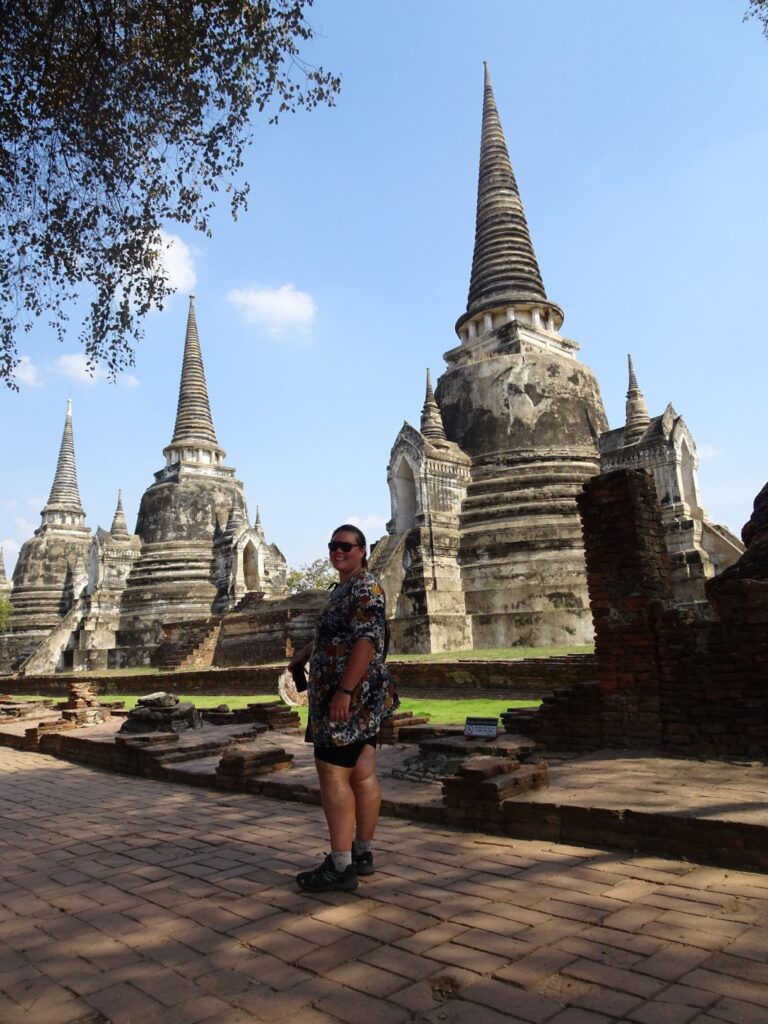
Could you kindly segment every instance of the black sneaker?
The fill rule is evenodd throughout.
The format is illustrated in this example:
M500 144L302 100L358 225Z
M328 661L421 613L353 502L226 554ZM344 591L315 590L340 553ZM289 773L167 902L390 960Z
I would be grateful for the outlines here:
M350 864L343 872L338 872L334 866L332 856L328 855L320 866L314 869L297 874L296 881L301 890L308 892L353 891L358 887L357 873L354 864Z
M352 861L358 876L365 876L373 874L375 870L373 859L373 852L367 851L356 853L353 850Z

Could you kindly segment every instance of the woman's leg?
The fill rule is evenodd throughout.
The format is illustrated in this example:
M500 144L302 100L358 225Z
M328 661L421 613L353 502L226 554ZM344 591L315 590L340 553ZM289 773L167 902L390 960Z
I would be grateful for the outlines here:
M376 770L376 748L367 744L363 749L351 774L350 785L354 801L353 817L356 822L356 838L360 841L372 840L379 816L381 801L381 789Z
M335 852L351 851L355 827L356 798L350 780L357 768L347 768L315 759L320 786L322 807L329 827L331 850Z

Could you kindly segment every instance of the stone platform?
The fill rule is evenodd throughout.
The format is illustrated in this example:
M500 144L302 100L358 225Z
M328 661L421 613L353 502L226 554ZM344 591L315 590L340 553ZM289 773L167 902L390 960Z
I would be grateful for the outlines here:
M673 855L707 863L768 870L768 769L765 765L662 758L649 753L624 751L548 757L550 787L505 800L498 819L484 823L443 806L441 784L432 781L416 782L391 777L415 751L413 745L396 744L379 749L384 815L494 834ZM246 779L241 787L250 793L293 802L320 803L311 749L296 730L261 732L257 739L250 726L210 726L176 737L167 751L155 741L152 751L162 755L155 768L146 758L138 768L121 757L116 735L120 722L114 719L95 727L42 734L34 749L94 767L150 775L172 782L214 789L230 788L216 771L225 748L253 742L280 761L274 751L285 750L290 769ZM0 729L0 745L24 749L29 720L4 724Z

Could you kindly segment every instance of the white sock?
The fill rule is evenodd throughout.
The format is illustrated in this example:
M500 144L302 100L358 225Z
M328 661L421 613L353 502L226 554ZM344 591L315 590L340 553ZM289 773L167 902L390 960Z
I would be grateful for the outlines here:
M352 855L351 851L342 852L332 851L331 855L333 862L334 868L337 872L342 873L352 864Z
M361 840L355 839L353 842L353 852L358 855L367 852L371 852L372 848L372 840Z

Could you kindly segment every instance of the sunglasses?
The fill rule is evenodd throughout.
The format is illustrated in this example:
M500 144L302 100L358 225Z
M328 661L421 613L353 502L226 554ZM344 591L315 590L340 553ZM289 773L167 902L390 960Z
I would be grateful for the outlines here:
M328 542L328 548L330 552L340 550L345 553L349 553L354 547L361 547L361 545L347 542L335 541Z

